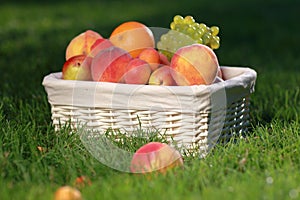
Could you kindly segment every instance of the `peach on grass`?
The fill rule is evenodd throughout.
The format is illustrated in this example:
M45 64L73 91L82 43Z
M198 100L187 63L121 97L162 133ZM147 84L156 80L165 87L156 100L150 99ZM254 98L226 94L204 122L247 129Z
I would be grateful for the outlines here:
M149 64L145 61L138 58L133 58L128 64L126 67L126 71L123 77L124 78L124 82L128 84L147 84L151 73L151 68Z
M155 42L153 34L151 30L145 25L139 22L133 21L129 21L121 24L114 29L109 38L109 39L113 44L114 45L123 49L129 52L132 57L137 58L140 53L143 49L150 47L154 48L155 46Z
M159 85L172 86L176 85L176 83L172 76L171 71L172 70L169 66L165 65L164 65L160 67L153 72L152 73L149 79L148 84L151 85Z
M178 151L167 144L159 142L151 142L144 145L137 150L133 156L132 160L131 161L130 169L132 173L145 173L154 172L156 171L160 173L164 173L168 170L178 166L183 166L183 160L179 152Z
M85 55L89 54L91 46L92 46L97 39L102 38L102 36L98 33L94 31L90 30L88 30L74 37L69 43L66 49L66 54L65 56L67 61L70 57L72 57L76 55L81 55L81 54Z
M54 200L81 200L83 199L81 194L80 191L70 186L63 186L59 188L58 188L55 193L54 196Z
M128 64L132 59L132 58L128 52L120 48L113 46L100 51L92 60L91 67L91 73L93 81L113 82L117 83L121 81L123 76L124 75L126 71L126 67Z
M152 48L148 47L150 48L144 48L146 49L142 50L138 57L139 58L142 60L146 61L150 66L152 71L156 70L159 66L160 62L160 56L157 50L151 47Z
M205 45L199 44L193 44L186 46L182 47L176 51L171 60L170 68L174 69L172 73L174 79L178 85L196 85L205 84L207 85L213 83L216 78L218 72L219 66L218 60L216 54L210 48Z

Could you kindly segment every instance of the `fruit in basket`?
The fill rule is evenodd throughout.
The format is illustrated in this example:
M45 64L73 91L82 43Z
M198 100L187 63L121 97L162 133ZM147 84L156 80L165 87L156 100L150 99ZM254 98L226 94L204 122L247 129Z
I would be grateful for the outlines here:
M81 200L83 199L80 191L70 186L61 186L63 187L58 188L55 193L54 196L54 200Z
M93 57L102 50L103 50L110 47L115 46L110 42L111 41L105 38L100 38L96 40L93 44L90 49L90 52L88 56Z
M178 49L172 58L170 66L173 70L171 71L174 79L177 85L196 85L205 84L207 85L213 83L216 78L219 68L218 60L216 55L212 49L205 45L199 44L192 44Z
M114 45L123 49L127 51L131 54L132 57L138 57L138 56L143 49L150 47L154 48L155 46L155 42L153 34L151 30L145 25L139 22L133 21L129 21L121 24L114 29L109 38L109 39Z
M89 69L83 68L82 64L86 58L86 55L77 55L70 58L66 61L65 62L62 68L62 78L66 80L85 80L90 79Z
M70 57L72 57L76 55L85 55L89 54L91 46L92 46L97 39L102 38L102 36L98 33L92 30L88 30L74 37L69 43L66 49L66 54L65 56L67 61Z
M160 52L159 53L160 59L160 63L163 65L168 65L169 66L170 65L170 61L168 60L167 56Z
M160 85L171 86L175 86L176 84L176 83L172 76L171 72L172 68L171 70L170 66L164 65L160 67L153 72L152 73L149 79L148 85Z
M132 59L131 55L126 51L120 48L113 46L100 51L92 60L91 65L91 74L93 81L113 82L117 83L121 81L122 78L126 71L126 67L128 64Z
M124 82L128 84L147 84L151 73L151 68L149 64L145 61L138 58L133 58L128 64L126 67L126 71L123 77L124 78Z
M147 173L156 171L161 173L165 173L168 170L178 166L183 166L183 160L179 152L178 151L167 144L159 142L151 142L144 145L137 150L133 156L132 160L131 161L130 169L132 173Z
M163 53L170 59L171 59L174 53L180 48L184 46L189 45L196 43L203 44L208 46L213 49L218 49L220 46L220 37L218 36L219 32L219 27L215 26L210 27L203 23L196 22L194 18L190 15L183 17L180 15L175 15L170 25L171 30L161 36L160 40L157 44L158 49Z
M147 48L143 50L142 50L138 57L139 58L142 60L146 61L150 66L152 71L156 70L158 67L160 63L160 56L158 52L155 48Z

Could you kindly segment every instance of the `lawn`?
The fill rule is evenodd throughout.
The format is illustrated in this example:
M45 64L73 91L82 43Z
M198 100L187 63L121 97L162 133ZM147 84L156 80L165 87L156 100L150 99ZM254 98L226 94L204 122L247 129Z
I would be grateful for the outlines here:
M0 167L0 199L52 199L56 189L63 185L74 185L75 178L82 175L89 178L92 183L80 188L84 199L261 199L300 199L300 79L300 58L298 54L300 29L298 23L300 2L295 0L268 0L264 1L252 0L241 1L233 0L214 2L206 0L185 2L173 0L144 2L135 0L131 1L50 1L10 1L0 4ZM124 21L133 20L141 21L149 26L168 28L170 22L175 14L193 15L196 20L211 25L220 26L221 47L216 51L221 65L250 67L258 73L255 91L251 96L251 128L246 138L216 146L208 156L202 159L187 159L183 169L178 169L163 176L154 176L150 178L117 171L102 164L91 155L80 142L76 134L70 135L68 127L56 132L51 124L51 110L41 81L47 74L60 71L64 61L65 49L70 39L84 30L92 29L101 33L104 37L108 37L114 27ZM43 147L44 151L39 151L38 147Z

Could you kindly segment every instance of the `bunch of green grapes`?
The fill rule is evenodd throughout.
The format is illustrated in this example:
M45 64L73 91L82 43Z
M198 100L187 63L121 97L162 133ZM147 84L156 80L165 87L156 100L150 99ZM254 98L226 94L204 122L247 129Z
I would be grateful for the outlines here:
M220 46L220 39L218 36L219 31L219 27L215 26L209 27L203 23L197 23L193 17L189 16L183 17L179 15L176 15L170 25L171 30L170 30L165 34L163 34L157 44L157 48L170 59L176 51L181 47L192 44L197 43L206 45L213 49L218 49Z

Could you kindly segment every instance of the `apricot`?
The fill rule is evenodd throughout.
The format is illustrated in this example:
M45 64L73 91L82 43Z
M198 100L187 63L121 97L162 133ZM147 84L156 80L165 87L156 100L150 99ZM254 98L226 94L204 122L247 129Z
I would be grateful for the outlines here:
M199 44L194 44L182 47L176 51L171 60L170 68L174 69L172 73L174 79L178 85L196 85L205 84L207 85L213 83L216 78L219 69L219 65L217 57L213 50L205 45Z
M137 150L133 156L132 160L131 161L130 169L132 173L147 173L156 171L160 173L164 173L168 170L178 166L183 166L183 160L179 152L178 151L167 144L159 142L151 142L144 145Z
M66 53L65 57L67 61L70 57L72 57L76 55L88 55L91 47L97 39L102 38L103 38L100 34L92 30L88 30L86 31L81 33L73 38L69 43L66 49Z
M126 67L128 64L132 59L132 58L128 52L120 48L113 46L100 51L92 60L91 65L91 74L93 81L113 82L117 83L121 81L126 71Z
M155 42L153 34L151 30L145 25L139 22L133 21L129 21L121 24L114 29L109 38L109 39L113 44L114 45L123 49L129 52L132 57L134 58L138 57L138 56L143 49L150 47L154 48L155 46Z

